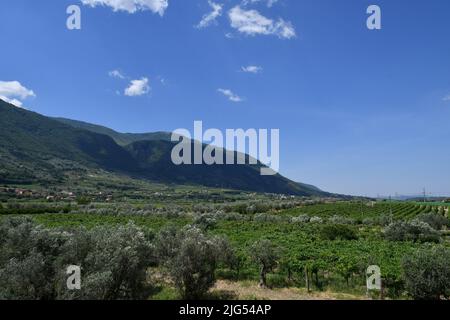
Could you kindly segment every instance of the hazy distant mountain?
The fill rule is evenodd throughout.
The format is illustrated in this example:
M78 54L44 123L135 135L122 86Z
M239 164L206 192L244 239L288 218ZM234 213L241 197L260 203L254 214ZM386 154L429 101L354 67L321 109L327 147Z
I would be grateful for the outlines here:
M261 192L280 193L306 196L327 194L313 186L297 183L279 175L273 176L261 176L259 170L262 165L187 165L177 166L173 164L170 157L173 144L168 133L125 134L100 126L73 120L49 118L36 113L21 109L0 100L0 183L41 183L64 182L67 172L88 173L90 169L100 169L123 174L135 178L167 183L198 185Z

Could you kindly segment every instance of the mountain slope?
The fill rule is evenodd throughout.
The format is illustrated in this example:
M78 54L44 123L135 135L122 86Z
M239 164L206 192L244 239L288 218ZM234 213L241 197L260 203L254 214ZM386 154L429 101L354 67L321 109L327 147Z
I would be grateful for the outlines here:
M0 182L25 182L37 180L52 180L61 178L62 171L72 168L82 167L103 168L107 170L126 172L133 172L137 167L136 162L127 151L116 144L113 139L106 135L97 134L89 131L77 129L33 112L15 107L0 100Z
M129 133L122 133L118 132L106 127L75 120L68 119L62 118L53 118L58 121L76 128L82 129L101 134L104 134L109 136L115 140L118 145L124 146L137 141L148 140L154 141L158 140L171 141L171 134L166 132L144 133L137 134Z
M167 141L167 134L162 133L152 134L121 134L107 128L68 120L61 121L46 117L39 114L18 108L0 100L0 183L48 183L63 182L67 172L74 172L79 175L86 174L92 169L101 169L126 175L135 178L168 183L196 185L261 192L279 193L308 196L326 194L314 187L293 182L279 175L273 176L260 176L261 165L189 165L175 166L171 160L171 153L174 143ZM134 141L124 146L119 145L112 136L124 143L130 141Z
M255 165L182 165L178 166L173 164L171 160L171 152L175 143L164 141L137 141L125 147L139 163L140 167L147 178L162 182L167 182L181 184L192 184L218 188L237 189L260 192L292 194L307 196L314 195L325 195L322 191L293 182L279 175L271 176L261 176L260 173L261 164Z
M171 134L166 132L146 133L121 133L103 126L62 118L54 118L57 120L75 127L84 129L98 133L102 133L110 136L119 144L125 147L139 163L141 169L146 178L161 182L187 184L193 184L232 189L237 187L241 189L262 192L283 193L310 196L325 196L329 194L312 185L294 182L280 175L261 177L260 172L261 164L256 166L186 166L177 166L173 164L170 158L171 151L174 145L171 141ZM252 167L255 170L248 170Z

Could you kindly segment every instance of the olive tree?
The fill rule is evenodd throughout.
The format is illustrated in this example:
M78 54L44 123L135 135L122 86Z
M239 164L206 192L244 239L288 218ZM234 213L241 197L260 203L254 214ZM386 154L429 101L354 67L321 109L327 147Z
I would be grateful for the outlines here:
M390 241L402 241L427 242L440 242L440 236L439 232L432 228L429 224L419 220L414 220L410 222L399 221L392 223L384 229L384 234L385 238Z
M276 246L269 240L263 239L255 242L250 248L250 255L253 261L259 265L260 273L259 271L260 279L259 284L262 288L267 286L267 273L272 272L278 264L280 257L280 249Z
M61 247L67 241L67 237L64 233L57 231L50 231L36 225L31 218L24 217L5 218L0 225L0 299L50 300L57 298L57 293L55 289L55 280L58 273L58 268L55 262L57 258L61 255Z
M441 246L432 248L422 249L404 258L402 263L406 289L411 296L415 299L422 300L439 300L441 297L450 298L450 249Z
M62 259L65 265L72 264L81 266L83 277L82 289L78 291L63 291L61 294L63 298L89 299L102 300L146 299L149 287L147 280L147 268L156 262L154 248L144 231L132 223L116 227L98 227L88 231L83 229L77 230L65 246L65 254Z
M204 235L200 229L196 227L189 226L179 231L171 228L162 231L157 238L157 250L160 263L166 268L181 296L185 299L198 299L204 297L209 290L214 284L216 280L215 273L218 264L222 258L222 253L221 251L224 247L223 239L211 238Z
M154 251L144 232L133 224L117 227L100 227L89 230L78 228L67 231L46 229L34 223L31 218L4 218L0 224L0 299L25 299L29 300L78 299L135 299L146 298L145 292L147 287L146 272L148 266L152 263ZM82 283L81 290L68 291L66 284L67 277L66 270L68 265L76 265L81 267L82 273Z
M193 224L197 227L204 231L207 231L214 228L217 224L217 219L216 219L214 214L208 213L204 213L206 214L202 214L195 217L194 220Z
M230 243L227 238L223 237L216 237L215 239L218 252L218 261L221 265L221 266L226 268L234 272L235 279L239 279L240 270L244 262L244 256L237 251Z
M425 213L418 216L418 220L422 221L430 225L433 229L437 230L441 230L444 226L450 226L450 220L443 215L439 213L436 213L432 212L430 213Z

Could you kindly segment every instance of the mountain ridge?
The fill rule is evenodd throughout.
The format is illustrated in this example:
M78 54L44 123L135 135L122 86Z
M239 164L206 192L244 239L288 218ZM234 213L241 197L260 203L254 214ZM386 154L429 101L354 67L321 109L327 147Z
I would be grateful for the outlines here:
M328 194L313 186L294 182L280 175L270 176L260 176L259 169L263 164L253 165L189 165L175 166L170 159L171 150L176 143L170 142L170 134L164 132L137 134L124 134L105 127L75 120L47 117L34 112L19 108L0 100L0 182L46 182L63 181L67 171L84 172L94 168L127 175L133 178L158 182L206 186L248 191L310 196L323 196Z
M69 125L73 127L107 135L114 139L118 145L124 146L137 141L148 140L158 140L171 141L171 133L162 131L158 132L138 133L123 133L98 124L94 124L83 121L64 118L56 117L52 118L58 121Z

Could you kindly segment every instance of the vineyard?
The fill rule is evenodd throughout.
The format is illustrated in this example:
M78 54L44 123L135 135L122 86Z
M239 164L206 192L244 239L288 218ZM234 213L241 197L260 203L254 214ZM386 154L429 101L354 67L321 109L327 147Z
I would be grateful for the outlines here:
M280 200L264 198L257 200L243 200L245 196L240 195L236 201L221 202L214 204L192 200L176 206L159 204L155 206L147 203L91 203L19 204L9 203L0 207L0 220L12 217L30 216L37 223L47 228L69 230L85 227L91 229L103 226L111 228L133 223L155 237L169 227L182 231L189 225L199 226L210 237L223 237L230 243L234 257L229 265L222 265L216 272L217 278L232 281L258 281L260 269L251 258L252 245L262 239L274 245L279 251L276 267L267 274L267 285L274 288L299 287L314 291L332 290L338 292L354 293L363 296L366 292L365 283L367 266L376 265L381 268L385 293L389 298L405 297L405 279L407 271L402 266L402 261L415 252L441 246L449 247L448 234L448 207L428 204L400 202L297 200ZM414 238L408 238L410 232L418 235ZM403 234L402 238L397 236L399 232Z
M316 204L308 206L304 206L284 211L283 214L293 216L301 214L305 214L327 218L337 215L354 219L361 221L367 218L375 218L388 215L392 215L393 219L398 220L409 220L413 219L419 215L425 213L429 213L433 212L443 214L447 213L450 206L441 206L437 205L399 202L336 202L338 203L324 204Z

